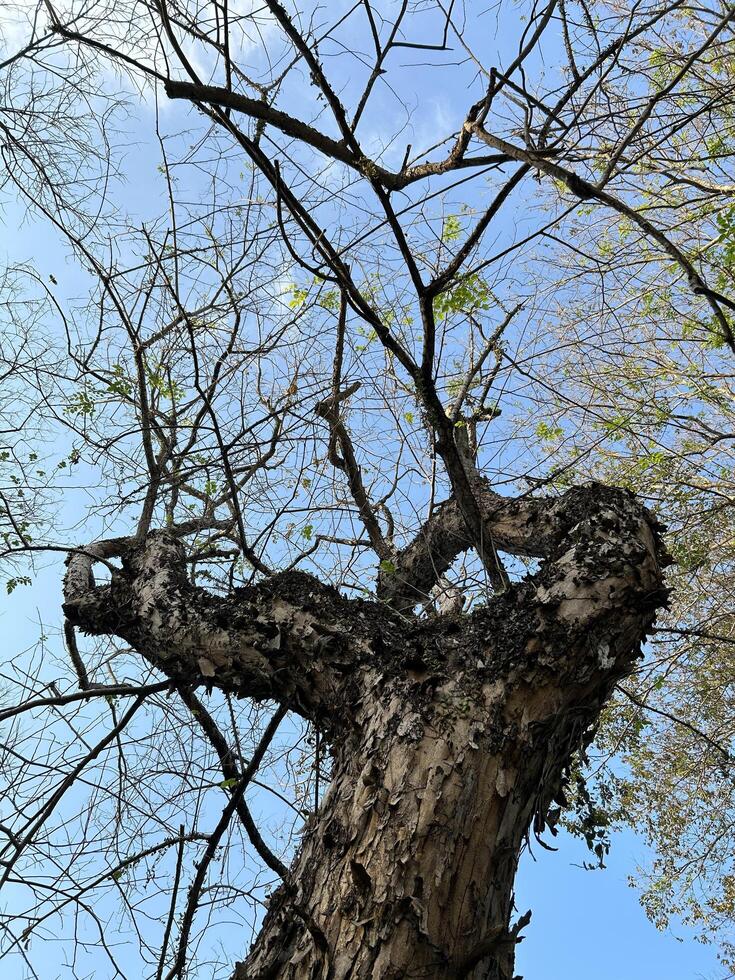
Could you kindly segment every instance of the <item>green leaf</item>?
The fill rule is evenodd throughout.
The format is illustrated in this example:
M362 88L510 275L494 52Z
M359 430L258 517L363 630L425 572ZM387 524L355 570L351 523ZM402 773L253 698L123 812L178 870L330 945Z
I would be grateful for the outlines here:
M450 242L455 241L461 236L462 226L460 220L456 215L449 215L444 220L441 237L443 242Z
M67 415L75 415L90 416L95 413L96 407L89 394L85 391L80 391L69 399L64 410Z
M6 585L7 594L12 594L15 589L20 585L24 585L28 586L32 584L32 579L28 576L17 576L7 580Z
M563 435L563 430L560 426L542 421L536 426L535 432L537 437L544 441L552 441L561 438Z
M493 304L493 298L487 283L481 276L475 274L464 278L448 289L435 297L433 305L437 319L442 320L447 318L454 313L469 313L481 310L489 310Z

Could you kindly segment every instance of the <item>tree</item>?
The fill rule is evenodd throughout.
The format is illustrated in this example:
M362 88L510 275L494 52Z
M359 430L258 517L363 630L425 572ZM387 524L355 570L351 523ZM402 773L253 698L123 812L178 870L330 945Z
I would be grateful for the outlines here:
M29 469L24 432L8 438L7 558L58 550L68 555L64 586L65 641L79 691L49 689L41 666L23 701L2 712L3 721L84 707L69 723L79 755L68 763L49 747L46 769L19 753L17 808L5 826L4 882L28 888L35 903L9 945L15 950L69 905L94 921L88 893L117 890L153 976L173 978L197 967L196 916L263 895L262 869L280 877L251 950L233 950L235 977L513 977L514 949L530 916L513 916L513 880L524 841L557 825L614 686L632 674L667 594L661 572L669 561L656 519L626 487L614 487L598 441L567 458L543 458L567 425L552 404L577 408L601 340L582 330L568 353L547 322L552 290L570 290L543 245L579 226L603 250L596 223L612 218L628 234L633 257L686 304L688 321L711 345L734 351L729 282L650 198L703 165L707 157L684 160L680 133L714 126L733 84L716 76L728 50L733 12L688 9L680 2L595 10L550 2L519 25L503 10L503 51L492 52L485 15L435 3L293 9L271 0L262 7L95 2L45 7L49 25L7 61L9 86L51 77L64 107L73 85L103 104L110 83L148 93L168 214L140 224L113 208L111 192L45 169L12 132L44 190L17 186L65 237L85 272L86 307L18 269L5 307L18 325L5 358L14 377L42 405L44 461ZM298 751L304 731L313 745L313 776L289 775L302 832L288 866L245 799L264 763L273 775L294 753L275 748L279 726ZM27 495L52 496L75 467L93 502L81 542L53 539ZM450 124L427 138L418 115L453 72ZM139 907L153 879L125 881L137 869L152 875L164 855L165 901L149 907L162 929L152 938ZM239 834L260 867L243 886L243 862L213 885L221 847L238 854ZM589 257L567 239L579 259L579 317L588 319L598 293L584 281ZM53 855L58 872L47 896L27 861ZM605 831L588 812L584 834L601 860ZM63 321L29 335L27 308ZM584 469L594 448L599 480L560 486ZM548 390L550 379L574 366L577 388ZM634 344L624 334L614 364L636 364ZM528 405L541 402L544 418L521 428ZM215 816L206 790L211 783L227 800ZM179 110L169 124L157 100L164 95ZM667 39L666 71L651 55ZM71 116L49 116L63 138ZM618 255L603 284L627 268ZM419 109L407 109L413 89L422 84ZM97 847L109 856L84 868ZM267 723L250 705L272 707Z

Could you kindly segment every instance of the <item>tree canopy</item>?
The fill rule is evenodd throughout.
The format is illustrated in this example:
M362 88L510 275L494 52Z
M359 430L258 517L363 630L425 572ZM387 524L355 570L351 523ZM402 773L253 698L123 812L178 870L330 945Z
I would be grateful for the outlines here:
M581 737L565 785L536 829L547 843L561 824L587 841L591 865L603 865L616 827L630 824L657 850L639 896L658 927L681 915L733 965L735 776L735 618L733 614L735 386L735 9L727 3L550 1L486 6L448 0L282 3L277 0L49 0L9 5L0 15L2 191L9 220L51 228L59 247L47 257L14 254L2 277L0 531L8 615L36 589L44 625L30 650L8 652L1 713L8 798L0 826L2 880L13 899L0 944L8 961L39 977L51 938L60 939L78 976L103 957L110 976L230 976L237 956L224 923L256 929L263 905L317 811L330 777L329 730L316 701L334 694L313 680L288 692L290 712L272 706L283 688L278 672L245 693L208 684L219 664L207 654L168 676L139 650L165 641L80 608L87 590L145 562L145 541L168 541L185 581L218 602L258 603L277 580L313 592L339 623L344 597L389 610L388 647L408 621L441 632L503 596L559 545L529 533L537 514L561 514L572 487L604 485L635 492L666 529L668 599L635 669L618 683L598 725ZM316 664L334 660L333 643L303 622L290 626ZM43 583L62 580L67 559L65 613Z

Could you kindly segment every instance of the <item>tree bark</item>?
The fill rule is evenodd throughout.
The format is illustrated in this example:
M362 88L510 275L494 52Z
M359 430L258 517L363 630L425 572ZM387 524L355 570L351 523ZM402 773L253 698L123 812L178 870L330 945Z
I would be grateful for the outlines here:
M384 604L347 599L306 575L283 575L222 600L192 586L184 572L182 544L160 531L124 556L124 567L107 587L92 587L81 555L70 562L65 610L72 622L90 632L119 634L177 682L202 683L250 697L276 699L318 723L331 741L334 778L318 812L310 821L286 882L273 896L260 933L244 963L236 965L236 980L343 978L462 977L511 980L519 925L513 926L513 882L524 839L543 831L550 804L559 794L576 751L585 744L614 685L631 670L665 595L660 570L666 559L655 520L627 493L594 485L553 500L528 500L496 505L496 527L505 547L546 558L540 570L471 614L415 621ZM407 578L418 557L416 542L408 563L395 572Z

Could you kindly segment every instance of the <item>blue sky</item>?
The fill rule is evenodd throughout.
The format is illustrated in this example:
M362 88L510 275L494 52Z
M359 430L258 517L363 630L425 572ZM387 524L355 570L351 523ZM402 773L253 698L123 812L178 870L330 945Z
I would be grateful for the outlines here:
M519 914L531 907L534 915L518 954L517 972L530 980L688 980L692 978L719 980L728 974L718 964L714 949L695 943L691 931L681 927L660 933L649 923L627 881L649 857L644 843L629 831L616 835L606 871L586 873L577 866L588 856L581 842L561 837L559 853L549 853L536 845L533 855L524 855L517 885L517 902ZM60 562L49 559L46 572L40 575L31 588L19 590L9 598L0 590L0 627L4 640L4 658L11 661L36 641L38 633L38 611L51 627L52 641L60 651L57 629L60 623ZM65 292L70 296L85 280L68 261L54 231L40 221L25 221L24 209L9 199L0 218L3 244L0 253L2 263L31 262L44 279L52 274L65 281ZM155 176L154 157L135 151L127 156L125 195L131 211L145 212L148 207L163 203L161 182ZM447 92L448 105L464 100L464 93ZM81 496L70 493L68 506L81 505ZM0 975L13 980L22 973L4 973L0 967ZM72 974L59 972L61 979Z
M536 845L533 855L524 854L517 882L516 904L521 913L531 907L534 916L518 951L516 971L528 980L679 980L723 980L731 974L718 963L714 949L694 941L690 930L674 925L664 932L658 931L647 919L628 880L650 858L644 842L629 830L613 835L612 850L604 871L586 871L578 866L589 857L580 841L559 836L559 851L551 854Z

